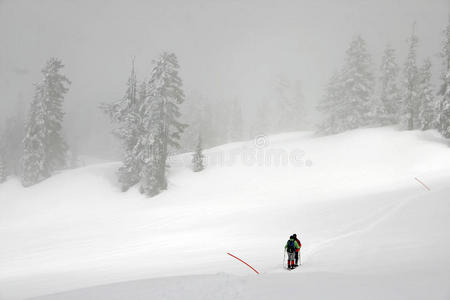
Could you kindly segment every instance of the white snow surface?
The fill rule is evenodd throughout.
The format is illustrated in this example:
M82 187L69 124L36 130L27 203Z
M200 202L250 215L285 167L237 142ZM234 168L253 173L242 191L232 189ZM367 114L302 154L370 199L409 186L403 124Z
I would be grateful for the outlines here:
M175 156L170 162L168 190L153 198L143 197L135 187L126 193L121 193L115 179L119 163L104 163L62 172L35 186L24 189L15 178L0 186L0 299L21 299L37 297L41 299L279 299L286 297L313 299L450 299L450 146L435 131L419 132L403 132L388 128L363 129L326 137L316 137L311 133L291 133L259 138L255 141L228 144L205 151L210 164L203 172L195 173L190 170L191 153ZM282 269L283 248L289 235L299 233L302 244L302 266L293 271ZM251 269L229 256L227 251L243 259L262 273L258 276ZM286 164L264 161L275 154L289 156ZM430 190L421 185L415 178L426 184Z

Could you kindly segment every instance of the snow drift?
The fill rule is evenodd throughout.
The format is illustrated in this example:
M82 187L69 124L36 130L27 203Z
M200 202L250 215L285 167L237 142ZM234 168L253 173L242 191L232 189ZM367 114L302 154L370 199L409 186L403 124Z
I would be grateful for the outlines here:
M280 298L294 291L310 299L334 298L341 299L447 299L450 295L448 284L450 277L449 235L450 191L450 149L448 143L434 132L399 132L391 128L357 130L329 137L315 137L310 133L293 133L259 138L253 141L228 144L205 151L209 166L203 172L193 173L190 169L190 154L172 157L169 173L169 190L153 198L145 198L135 189L121 193L116 182L117 163L105 163L63 172L35 186L25 189L13 178L0 187L0 299L19 299L54 294L41 299L143 299ZM282 268L283 247L290 233L301 233L303 266L289 273ZM226 254L228 251L246 260L263 274L259 275ZM428 185L430 192L416 180L415 176Z

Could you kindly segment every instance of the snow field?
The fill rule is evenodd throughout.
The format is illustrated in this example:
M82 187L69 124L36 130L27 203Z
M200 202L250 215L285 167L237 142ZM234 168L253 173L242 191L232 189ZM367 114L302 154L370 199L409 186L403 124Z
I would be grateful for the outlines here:
M450 277L449 234L450 150L447 143L434 132L399 132L392 128L358 130L334 136L316 138L309 133L293 133L267 137L264 147L255 147L253 141L224 145L204 151L207 156L227 156L251 149L264 156L273 149L287 154L302 150L301 159L311 164L259 165L236 159L231 163L211 164L204 172L194 173L188 168L189 154L179 155L172 160L169 175L169 190L154 198L143 198L135 188L122 194L117 187L115 173L119 163L105 163L63 172L31 188L23 189L15 179L0 186L0 299L20 299L79 289L65 294L50 296L44 299L221 299L276 299L298 289L310 299L322 299L333 296L339 299L422 299L427 295L432 299L444 299L450 295L447 284ZM301 233L303 267L288 273L282 269L283 245L293 232ZM258 276L249 268L228 256L227 251L245 260L263 274ZM413 177L423 180L432 190L426 191ZM107 286L84 289L98 284Z

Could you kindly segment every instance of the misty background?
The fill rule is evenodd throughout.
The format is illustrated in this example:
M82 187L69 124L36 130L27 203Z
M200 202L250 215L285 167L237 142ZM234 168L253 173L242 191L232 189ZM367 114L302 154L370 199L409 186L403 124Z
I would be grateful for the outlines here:
M417 22L416 31L419 38L418 60L428 56L432 59L434 81L436 87L441 65L437 55L442 37L440 33L447 23L450 5L448 0L416 1L401 0L395 1L201 1L49 1L4 1L0 2L0 118L2 127L6 119L19 111L26 114L34 92L34 84L40 81L42 68L49 57L59 57L65 65L64 73L72 82L64 101L65 108L64 133L69 146L81 154L109 158L119 158L119 144L111 134L110 122L98 107L102 103L115 101L123 97L133 56L136 61L136 71L139 80L148 79L153 59L163 51L176 52L180 65L180 73L187 98L183 106L189 105L191 99L204 97L225 108L238 100L242 105L244 119L258 113L254 109L260 101L272 101L276 96L277 85L281 79L301 86L309 116L305 129L313 129L318 115L315 108L332 73L341 66L348 44L354 35L361 34L367 42L373 61L374 71L378 71L382 52L388 42L397 50L399 65L403 65L407 50L407 39L411 32L413 23Z

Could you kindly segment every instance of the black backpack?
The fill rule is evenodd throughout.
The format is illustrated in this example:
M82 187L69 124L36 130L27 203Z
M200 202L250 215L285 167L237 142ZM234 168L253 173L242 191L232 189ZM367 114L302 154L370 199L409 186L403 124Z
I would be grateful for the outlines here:
M295 252L295 241L294 241L290 239L289 241L288 239L287 246L287 251L288 253L292 253Z

